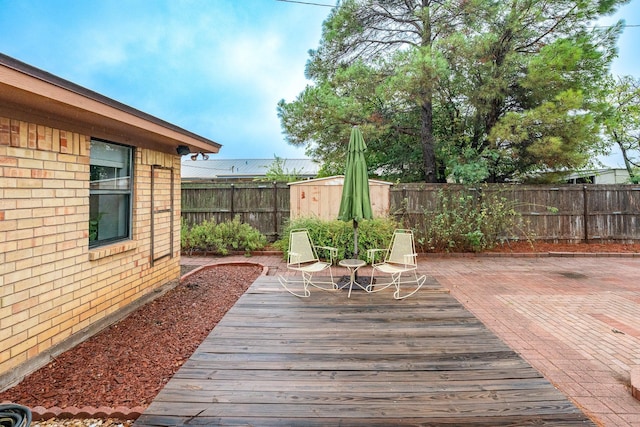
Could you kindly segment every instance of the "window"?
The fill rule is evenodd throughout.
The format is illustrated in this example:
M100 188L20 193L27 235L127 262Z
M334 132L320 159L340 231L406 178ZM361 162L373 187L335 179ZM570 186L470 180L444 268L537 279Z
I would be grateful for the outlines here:
M131 235L132 185L132 158L133 148L99 140L92 139L90 149L90 208L89 231L89 246L93 247L121 240L129 239Z
M568 184L591 184L595 182L595 178L597 178L593 175L591 176L587 176L572 178L568 180L567 181Z

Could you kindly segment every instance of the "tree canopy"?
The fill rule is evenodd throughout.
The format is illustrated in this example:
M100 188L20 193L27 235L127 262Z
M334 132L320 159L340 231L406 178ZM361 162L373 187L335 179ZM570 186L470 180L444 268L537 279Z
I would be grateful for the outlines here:
M623 23L607 28L594 27L594 22L600 16L613 13L624 0L555 0L551 2L531 0L344 0L335 7L325 22L319 47L311 52L305 73L312 82L291 102L279 101L278 112L287 141L292 144L307 147L307 154L323 162L325 174L342 172L351 125L360 125L369 149L367 161L371 172L391 180L438 182L448 178L466 182L523 180L533 171L580 167L587 163L591 149L597 145L601 84L616 53L615 45Z
M604 133L610 143L618 147L622 155L625 166L633 183L640 183L640 80L630 76L623 76L616 79L610 78L606 87L605 100L606 109L604 113Z

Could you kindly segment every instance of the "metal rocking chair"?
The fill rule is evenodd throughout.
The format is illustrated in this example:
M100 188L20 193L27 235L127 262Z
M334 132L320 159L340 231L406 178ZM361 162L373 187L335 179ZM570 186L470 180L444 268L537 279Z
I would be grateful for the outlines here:
M386 282L377 282L372 292L377 292L391 286L395 286L394 299L403 299L413 295L422 287L426 280L426 275L418 277L417 272L417 254L415 250L415 244L412 230L398 229L394 231L390 245L388 249L370 249L367 251L368 259L373 268L371 278L372 285L376 272L390 275L390 281ZM401 285L414 284L415 288L407 294L401 296ZM375 257L380 254L384 254L384 260L378 261ZM403 273L407 273L411 275L407 280L403 280Z
M301 272L302 280L288 279L280 274L278 277L280 283L287 291L296 296L301 297L310 297L309 285L325 290L337 290L338 286L333 279L332 266L334 260L337 256L337 249L332 247L324 246L315 246L311 240L307 229L294 229L290 233L287 269ZM325 270L329 270L330 278L330 282L322 281L312 280L314 274ZM303 294L297 293L290 289L291 284L300 284L301 282L303 289ZM317 250L322 250L327 252L328 256L322 260L318 257ZM331 285L330 287L320 286L321 285Z

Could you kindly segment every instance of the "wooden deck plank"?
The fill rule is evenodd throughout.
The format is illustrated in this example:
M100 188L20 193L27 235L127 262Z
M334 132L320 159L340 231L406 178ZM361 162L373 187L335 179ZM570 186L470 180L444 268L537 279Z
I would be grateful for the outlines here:
M492 389L489 381L513 383L510 376L518 380L527 379L526 384L536 385L534 379L538 379L548 387L548 382L537 372L527 367L503 369L452 371L441 370L435 371L423 371L419 377L415 375L410 371L387 371L383 372L371 371L344 371L332 370L320 371L298 370L284 370L274 369L270 370L242 369L233 370L223 369L217 370L204 367L184 367L174 375L176 387L180 385L179 380L192 380L199 381L203 378L207 378L207 383L198 384L198 388L214 384L216 388L228 386L233 381L242 382L248 379L255 381L262 380L295 382L293 381L303 381L321 385L323 381L340 381L349 382L353 388L360 386L367 388L371 387L370 382L381 382L388 383L401 382L408 385L415 382L420 387L426 390L432 387L439 389L449 389L453 387L469 387L487 389ZM181 387L189 387L187 382ZM359 380L354 383L354 378Z
M453 400L439 404L412 403L403 405L392 402L388 403L369 400L367 404L361 402L345 405L315 403L249 404L227 403L188 403L172 402L170 406L152 404L147 411L160 416L203 417L246 417L249 413L259 420L280 417L303 419L308 418L330 418L337 417L347 420L351 418L369 419L402 418L422 418L424 423L433 418L455 417L459 419L467 418L466 425L483 416L501 414L502 424L494 425L514 425L510 417L524 417L531 418L543 415L578 415L575 408L569 401L557 402L553 401L516 403L510 402L498 402L488 405L484 402L478 403L466 401L464 406ZM256 425L261 425L261 421L256 421Z
M290 418L276 417L267 419L244 417L235 418L227 417L207 417L147 416L148 426L212 426L216 425L233 426L250 426L273 427L281 426L314 427L339 426L346 427L383 427L407 425L414 426L492 427L506 425L502 416L490 416L469 420L450 415L445 417L432 417L429 422L425 423L424 418L385 418L381 419L363 418L358 419L352 418L346 420L342 418ZM584 420L574 415L553 415L525 416L513 416L511 426L535 426L568 427L585 426Z
M493 400L510 400L527 401L523 397L545 396L548 400L564 400L564 396L548 388L548 384L543 381L501 380L485 380L482 386L469 381L457 381L446 386L435 385L430 387L417 382L404 382L399 380L394 382L375 381L353 384L350 388L348 383L336 383L336 381L318 381L310 378L288 381L289 385L283 384L283 380L278 379L273 381L265 380L254 381L244 378L235 380L213 381L205 387L192 380L179 381L175 387L167 391L165 398L168 401L198 402L203 401L231 402L234 398L222 396L234 396L239 402L249 394L267 394L269 399L275 399L277 394L296 396L306 395L331 396L332 400L349 402L355 399L369 396L373 399L384 399L391 402L402 400L404 396L420 396L445 400L453 392L458 393L462 396L485 395ZM350 395L343 395L344 391L349 391ZM245 386L251 384L250 390ZM247 403L254 402L250 399ZM213 396L212 391L217 392Z
M344 291L333 292L313 291L311 298L299 299L283 291L273 277L260 277L238 301L136 422L136 426L169 425L287 425L306 426L349 425L358 426L397 425L435 425L490 426L527 424L560 426L593 425L587 417L534 369L494 335L456 300L430 280L428 290L403 301L392 300L392 290L371 294L355 291L349 300Z
M272 391L246 391L239 393L235 390L227 390L216 392L214 399L210 390L191 390L189 394L173 390L168 392L165 397L172 402L185 403L214 403L247 404L304 404L365 405L375 403L378 408L389 406L395 407L408 404L430 404L430 410L443 405L450 406L449 395L451 391L426 393L427 392L382 392L378 393L354 392L347 396L344 392L340 394L330 391L305 391L288 392ZM561 396L550 396L546 390L517 390L507 389L499 391L456 391L459 398L487 406L506 403L541 402L557 401L562 403L565 399Z

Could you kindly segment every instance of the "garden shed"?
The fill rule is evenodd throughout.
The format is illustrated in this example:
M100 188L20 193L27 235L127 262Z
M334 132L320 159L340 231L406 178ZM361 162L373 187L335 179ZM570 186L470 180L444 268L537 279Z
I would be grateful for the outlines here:
M179 282L180 271L180 157L190 152L217 153L221 146L212 141L0 53L0 390L8 387L55 356L124 316L138 306Z
M290 183L290 219L302 217L316 217L325 220L337 219L344 181L343 175L334 176ZM389 215L390 198L389 193L392 183L384 181L369 179L370 198L374 217L385 217Z

